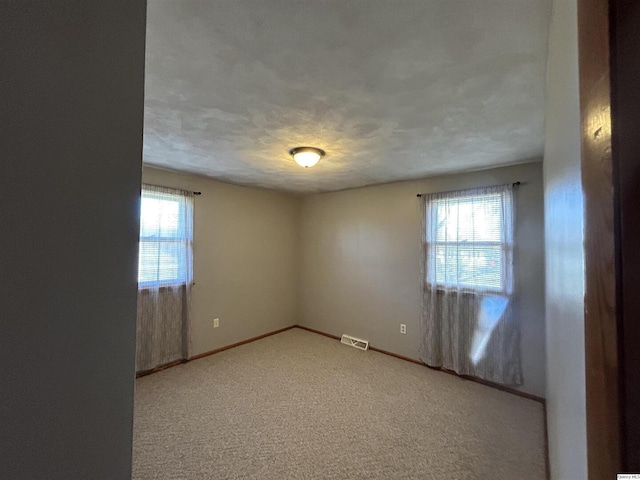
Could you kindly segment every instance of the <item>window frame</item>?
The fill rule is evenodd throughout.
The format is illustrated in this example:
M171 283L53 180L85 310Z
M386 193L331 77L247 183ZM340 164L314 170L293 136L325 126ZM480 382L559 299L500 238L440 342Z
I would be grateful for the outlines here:
M505 295L509 295L513 289L513 275L511 261L513 257L513 225L508 225L504 218L506 208L511 209L509 213L512 220L514 207L512 201L508 202L504 192L478 192L465 190L467 191L452 192L450 197L445 198L425 199L425 209L425 244L427 259L436 259L438 247L453 248L457 250L456 263L458 270L461 261L460 254L460 247L489 247L500 251L500 287L486 283L466 283L462 282L452 283L437 280L437 267L430 262L426 262L425 275L426 284L431 288L444 291L455 290L470 293L487 292ZM501 216L499 224L501 240L481 240L477 241L459 240L438 240L430 236L438 237L435 229L428 228L429 223L437 220L437 207L429 204L447 200L457 200L455 208L459 209L462 202L467 199L486 197L493 194L499 198ZM505 229L511 229L510 236Z
M139 290L153 288L159 288L173 286L181 286L193 282L193 253L192 249L193 237L193 219L186 218L187 214L193 216L193 205L188 204L190 192L147 184L143 184L140 196L140 228L138 244L139 249L137 282ZM181 264L181 259L177 258L177 276L169 279L140 281L140 277L142 261L142 246L146 243L158 246L158 262L161 263L161 244L175 244L184 249L183 262L191 262L191 265ZM143 236L142 228L143 222L143 210L142 203L145 196L145 189L147 189L148 198L163 200L162 197L169 197L164 200L169 201L175 201L178 205L178 222L177 235L151 235ZM190 234L186 236L181 235L180 231L186 231Z

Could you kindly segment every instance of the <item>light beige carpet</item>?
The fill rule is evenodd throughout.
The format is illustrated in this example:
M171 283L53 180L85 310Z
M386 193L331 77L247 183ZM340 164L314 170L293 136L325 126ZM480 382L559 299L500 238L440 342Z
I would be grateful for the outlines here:
M333 340L298 328L139 379L136 386L133 479L349 479L545 479L542 406L538 403L372 351L360 351Z

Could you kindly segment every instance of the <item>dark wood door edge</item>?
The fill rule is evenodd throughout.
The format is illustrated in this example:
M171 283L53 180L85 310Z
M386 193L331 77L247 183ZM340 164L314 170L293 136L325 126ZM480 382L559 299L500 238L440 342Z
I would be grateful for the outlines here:
M612 137L610 59L609 0L578 0L579 79L580 84L581 138L582 153L581 164L585 212L585 343L587 458L589 479L615 478L621 470L621 449L618 323L616 268L616 212L614 177L611 145Z
M640 193L637 186L640 181L640 145L637 134L640 123L640 97L638 93L638 79L640 75L640 3L636 0L610 0L611 100L612 134L612 154L616 203L617 293L618 338L621 411L622 457L622 470L628 472L640 472L640 379L640 321L640 297L637 292L640 287L640 251L637 247L640 236Z

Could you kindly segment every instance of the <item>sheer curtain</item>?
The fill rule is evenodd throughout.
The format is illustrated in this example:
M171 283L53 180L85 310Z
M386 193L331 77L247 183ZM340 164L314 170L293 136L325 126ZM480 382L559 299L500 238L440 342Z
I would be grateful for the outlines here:
M422 195L423 207L423 283L421 360L430 366L448 369L462 375L468 375L505 385L522 385L520 354L520 327L513 313L513 192L511 184L469 190Z
M141 221L139 251L137 319L136 371L144 371L181 359L188 358L190 354L190 300L192 281L193 198L192 192L144 184L142 188L141 205Z

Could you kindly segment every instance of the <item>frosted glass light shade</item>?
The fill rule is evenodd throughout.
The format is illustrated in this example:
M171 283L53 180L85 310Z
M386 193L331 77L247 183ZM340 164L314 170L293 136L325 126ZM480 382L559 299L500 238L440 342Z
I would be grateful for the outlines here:
M289 152L292 156L295 162L301 166L307 168L311 167L317 164L318 162L325 154L323 150L313 147L296 147Z

